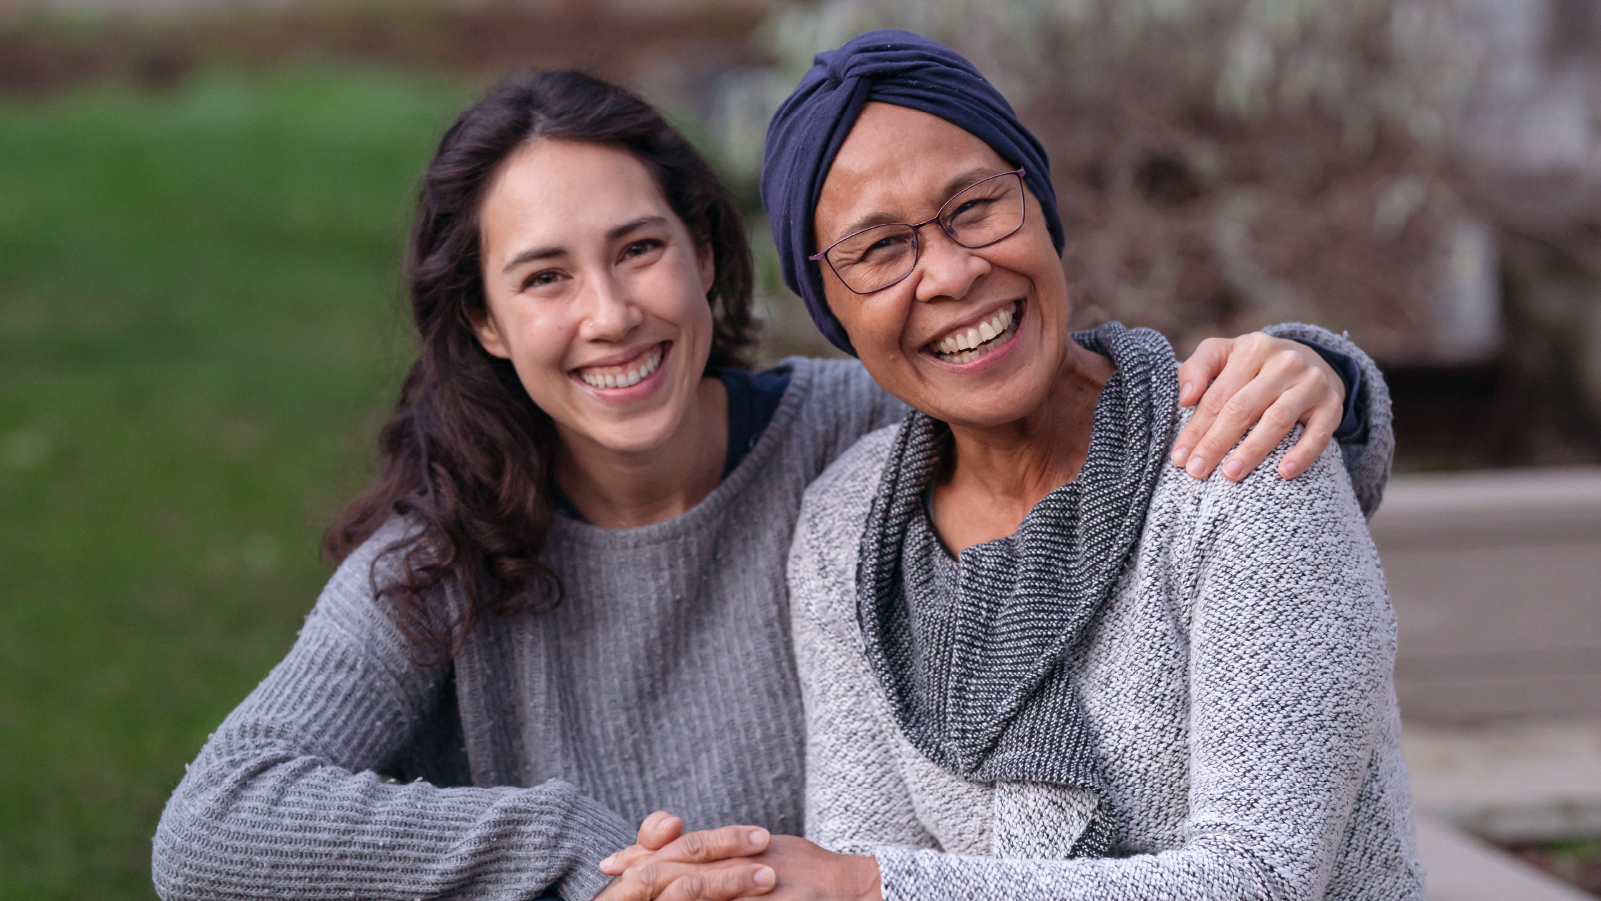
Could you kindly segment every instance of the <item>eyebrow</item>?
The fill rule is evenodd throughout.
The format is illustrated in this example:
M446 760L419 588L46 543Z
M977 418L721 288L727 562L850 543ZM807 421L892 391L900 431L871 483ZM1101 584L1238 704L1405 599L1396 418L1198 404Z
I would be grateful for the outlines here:
M947 200L957 192L985 178L1006 170L996 170L988 166L978 166L959 173L947 181L941 191L942 196ZM843 230L839 237L843 238L867 228L879 225L897 223L902 221L897 214L879 211L860 217Z
M568 251L566 247L559 245L550 245L526 250L518 254L506 263L502 271L506 273L519 266L529 263L566 255ZM613 227L605 232L605 239L609 242L617 240L645 227L666 225L666 218L658 215L647 215Z

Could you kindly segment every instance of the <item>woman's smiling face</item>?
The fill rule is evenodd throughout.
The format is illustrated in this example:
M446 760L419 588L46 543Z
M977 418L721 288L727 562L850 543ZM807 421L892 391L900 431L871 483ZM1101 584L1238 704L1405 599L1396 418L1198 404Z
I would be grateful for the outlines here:
M978 250L961 247L932 223L920 230L921 254L913 274L896 284L863 296L850 291L827 264L822 264L826 298L872 377L890 394L942 421L982 427L1018 421L1041 405L1070 350L1069 305L1065 275L1035 196L1024 190L1027 211L1020 231ZM875 101L867 105L837 155L822 188L813 221L815 246L821 249L867 225L888 222L921 222L935 215L950 197L976 181L1015 168L979 138L937 116Z
M640 452L660 447L686 421L710 352L714 322L707 296L715 277L711 249L696 242L644 165L626 152L599 145L539 139L511 154L491 184L480 207L481 264L488 309L473 325L487 352L511 362L532 400L552 418L566 441L581 437L617 452Z

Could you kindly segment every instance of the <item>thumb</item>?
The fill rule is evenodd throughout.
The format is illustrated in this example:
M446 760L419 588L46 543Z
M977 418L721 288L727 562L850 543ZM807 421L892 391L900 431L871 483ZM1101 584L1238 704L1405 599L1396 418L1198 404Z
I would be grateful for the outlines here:
M684 829L684 821L679 817L671 815L664 811L657 811L649 816L641 825L637 838L638 844L651 851L658 850L680 837Z
M1184 407L1192 406L1199 402L1209 384L1224 370L1235 339L1223 338L1209 338L1202 341L1188 359L1180 366L1178 375L1181 388L1179 403Z

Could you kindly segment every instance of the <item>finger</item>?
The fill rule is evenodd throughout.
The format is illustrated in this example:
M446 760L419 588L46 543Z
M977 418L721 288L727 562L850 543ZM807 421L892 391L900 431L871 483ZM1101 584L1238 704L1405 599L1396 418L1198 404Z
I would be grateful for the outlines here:
M731 901L738 898L761 895L771 891L776 885L776 873L771 867L747 862L724 861L718 864L698 867L673 881L659 896L660 901Z
M636 843L602 860L598 866L601 871L607 875L614 876L620 875L635 863L651 854L654 849L650 849Z
M657 811L649 816L641 825L637 839L638 844L651 850L657 850L664 847L681 836L684 829L684 822L681 817L674 816L664 811Z
M1255 469L1284 439L1298 423L1316 410L1316 400L1322 390L1309 380L1286 391L1270 404L1242 442L1229 453L1221 468L1224 477L1232 481L1239 481Z
M1198 404L1196 418L1201 418L1200 433L1191 448L1185 466L1186 472L1197 480L1206 478L1250 427L1292 383L1265 371L1248 369L1243 361L1237 370L1232 361Z
M747 826L729 826L714 830L703 830L684 834L655 853L660 860L687 863L705 863L737 857L746 857L764 852L770 843L770 834L764 828Z
M1270 377L1260 375L1232 395L1223 406L1192 452L1185 471L1194 478L1201 479L1208 477L1214 468L1221 464L1246 433L1289 387L1280 385Z
M1228 361L1198 402L1190 421L1175 441L1173 458L1176 465L1184 466L1193 478L1205 478L1232 444L1217 448L1215 440L1208 446L1205 437L1213 432L1219 419L1229 412L1239 393L1262 375L1262 359L1257 345L1242 338L1236 340ZM1249 420L1239 424L1235 434L1236 440L1250 424ZM1199 454L1203 447L1208 448L1209 456Z
M745 860L720 861L709 864L692 864L669 861L647 860L633 867L610 883L594 901L683 901L690 898L717 901L770 891L776 883L776 876L771 867Z
M1309 470L1327 447L1334 431L1338 427L1340 414L1328 412L1320 406L1309 418L1303 436L1281 461L1277 471L1283 479L1292 479Z
M1180 406L1187 407L1194 405L1201 397L1206 387L1223 369L1228 360L1233 339L1209 338L1202 341L1191 355L1179 368L1178 376L1181 387Z

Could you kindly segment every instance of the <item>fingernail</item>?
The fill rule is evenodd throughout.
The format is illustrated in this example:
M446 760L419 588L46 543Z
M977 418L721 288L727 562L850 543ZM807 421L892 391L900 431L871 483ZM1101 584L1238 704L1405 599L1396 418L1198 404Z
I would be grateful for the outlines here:
M1181 397L1189 397L1194 388L1194 383L1184 383L1181 388Z
M766 867L761 867L756 872L754 878L755 883L758 887L763 889L770 888L776 884L776 875L773 869Z
M760 845L766 843L770 837L768 831L759 827L751 830L749 834L749 839L752 844Z
M1186 470L1189 475L1197 479L1202 478L1205 471L1205 461L1199 457L1193 457L1188 463Z
M1289 460L1284 460L1281 464L1281 472L1285 478L1292 478L1297 474L1298 468L1294 462Z
M1232 480L1236 480L1241 476L1243 468L1242 464L1238 461L1234 460L1230 460L1225 463L1223 468L1226 477Z
M603 869L612 866L616 858L615 854L605 858L599 863L599 867Z
M1190 448L1183 446L1177 446L1172 453L1172 460L1175 465L1183 465L1189 456Z

